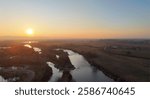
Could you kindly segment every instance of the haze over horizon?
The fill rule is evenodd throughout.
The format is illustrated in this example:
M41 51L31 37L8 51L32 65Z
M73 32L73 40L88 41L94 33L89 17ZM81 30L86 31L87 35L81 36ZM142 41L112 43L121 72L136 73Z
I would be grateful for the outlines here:
M93 38L97 39L98 38L102 39L113 38L150 38L150 27L149 29L150 23L150 0L0 0L0 37L8 37L6 36L12 37L33 38L37 38L42 37L40 38L63 39L73 39L71 38L78 39L82 38L86 39L89 38ZM30 31L26 32L31 27Z

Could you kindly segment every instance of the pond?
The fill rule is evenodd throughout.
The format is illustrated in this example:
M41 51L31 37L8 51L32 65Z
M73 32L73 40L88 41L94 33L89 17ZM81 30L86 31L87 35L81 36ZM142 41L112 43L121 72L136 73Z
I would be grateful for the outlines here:
M38 54L42 54L42 50L41 49L37 47L33 47L29 44L25 44L24 47L33 48L34 51L40 53Z

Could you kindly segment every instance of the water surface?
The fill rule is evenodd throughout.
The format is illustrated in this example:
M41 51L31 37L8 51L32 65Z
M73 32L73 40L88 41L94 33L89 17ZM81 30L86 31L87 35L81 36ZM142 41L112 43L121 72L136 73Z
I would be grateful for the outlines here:
M5 80L1 75L0 77L0 82L7 82L7 80Z
M99 70L95 67L91 65L90 64L83 56L70 50L64 50L64 52L67 52L69 56L70 62L71 60L72 65L74 65L76 69L71 71L72 76L74 80L79 82L83 81L88 82L107 82L114 81L114 80L105 75L102 71Z
M55 64L54 64L51 62L47 62L48 66L52 68L53 74L50 80L48 81L50 82L54 82L58 80L60 77L61 79L62 73L59 69L55 68Z
M42 50L41 49L37 47L33 47L29 44L25 44L24 46L29 48L33 48L34 51L40 53L38 54L42 54Z

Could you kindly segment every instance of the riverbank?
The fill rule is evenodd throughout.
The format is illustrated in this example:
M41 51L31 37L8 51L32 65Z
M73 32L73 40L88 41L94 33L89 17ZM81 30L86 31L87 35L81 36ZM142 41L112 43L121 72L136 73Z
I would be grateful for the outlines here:
M108 76L112 78L116 81L142 81L150 81L150 60L143 58L141 57L147 57L149 53L150 54L147 50L149 49L149 46L145 44L136 44L136 46L133 43L131 46L132 41L127 43L128 42L113 41L113 44L110 40L110 42L98 41L90 41L86 42L77 42L65 45L65 47L79 53L85 57L88 62L94 66L95 66L100 70L101 70ZM134 52L133 54L137 53L137 54L139 57L132 57L132 55L120 55L112 53L106 51L106 47L111 46L115 46L118 45L125 47L128 52ZM137 47L143 49L137 52L130 49L135 49L135 46L137 49ZM139 53L144 53L144 52L148 54L145 56L140 57L141 54ZM119 47L118 50L120 51ZM63 46L64 48L64 45L62 45ZM122 53L124 53L123 51Z

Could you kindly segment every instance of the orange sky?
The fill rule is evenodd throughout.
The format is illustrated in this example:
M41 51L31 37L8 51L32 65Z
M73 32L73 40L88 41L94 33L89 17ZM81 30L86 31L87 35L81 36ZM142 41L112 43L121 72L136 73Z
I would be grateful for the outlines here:
M146 0L139 1L134 1L126 0L122 1L118 0L114 1L100 0L86 0L78 1L62 0L54 1L42 0L42 2L39 0L25 0L24 2L17 0L10 1L6 0L2 0L4 1L0 1L0 15L1 13L0 22L0 37L5 36L17 36L33 38L45 37L47 38L60 39L83 38L150 38L150 12L149 14L150 5L149 7L150 2ZM34 35L30 36L25 33L28 28L32 28L34 32Z

